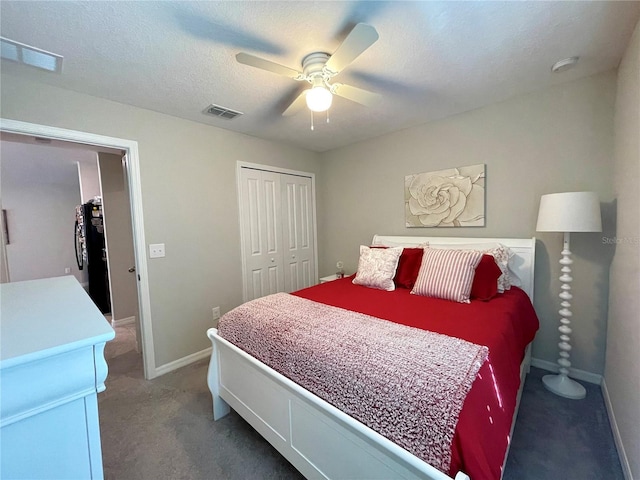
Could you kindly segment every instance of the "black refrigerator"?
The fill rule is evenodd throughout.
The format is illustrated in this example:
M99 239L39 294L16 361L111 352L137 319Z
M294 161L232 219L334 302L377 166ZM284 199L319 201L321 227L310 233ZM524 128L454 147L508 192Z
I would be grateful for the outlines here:
M103 314L107 314L111 312L109 284L102 207L100 199L94 199L85 204L76 206L75 239L75 247L77 263L80 270L86 269L88 276L88 294Z

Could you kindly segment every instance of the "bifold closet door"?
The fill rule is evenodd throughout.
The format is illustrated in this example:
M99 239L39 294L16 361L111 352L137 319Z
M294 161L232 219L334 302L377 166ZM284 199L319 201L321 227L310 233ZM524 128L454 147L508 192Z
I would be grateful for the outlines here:
M243 245L245 264L244 278L246 293L246 300L250 300L270 294L284 291L284 270L282 240L282 222L281 213L282 191L279 173L243 168L241 168L241 223L243 231Z
M281 174L282 194L283 242L284 262L284 287L286 292L290 292L316 284L315 261L313 197L311 178L293 175Z
M242 167L240 171L240 177L242 245L245 269L243 277L246 301L277 292L290 292L313 285L317 282L315 259L315 222L312 178L306 176L274 172Z

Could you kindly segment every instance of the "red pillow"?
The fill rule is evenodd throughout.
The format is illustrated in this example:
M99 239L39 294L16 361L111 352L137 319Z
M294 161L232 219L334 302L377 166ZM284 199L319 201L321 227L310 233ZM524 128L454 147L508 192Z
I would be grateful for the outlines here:
M476 268L471 290L470 298L485 301L487 301L497 295L498 291L497 280L502 274L502 273L493 256L488 254L483 254L481 261Z
M422 248L403 248L403 251L400 257L394 278L395 287L412 289L417 279L419 271L421 266L424 249ZM386 246L372 246L369 248L390 248Z
M424 249L422 248L404 248L400 257L394 280L397 287L403 288L412 289L417 279L421 265Z

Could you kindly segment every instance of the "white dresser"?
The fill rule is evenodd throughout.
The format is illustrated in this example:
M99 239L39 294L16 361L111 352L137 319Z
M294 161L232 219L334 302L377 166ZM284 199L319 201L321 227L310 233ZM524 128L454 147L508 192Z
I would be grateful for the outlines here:
M74 277L68 276L48 279L2 284L0 290L0 479L86 479L103 478L102 457L98 416L97 393L105 389L104 382L107 375L107 365L104 358L104 344L115 337L114 331Z

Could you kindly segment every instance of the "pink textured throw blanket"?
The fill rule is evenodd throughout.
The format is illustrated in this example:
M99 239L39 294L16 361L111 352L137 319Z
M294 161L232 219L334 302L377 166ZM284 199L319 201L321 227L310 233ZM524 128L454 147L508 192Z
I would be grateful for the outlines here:
M488 356L488 349L463 340L403 325L282 293L278 293L243 304L222 317L218 329L221 336L280 373L443 472L448 472L451 460L451 445L459 415L465 399L480 368Z

